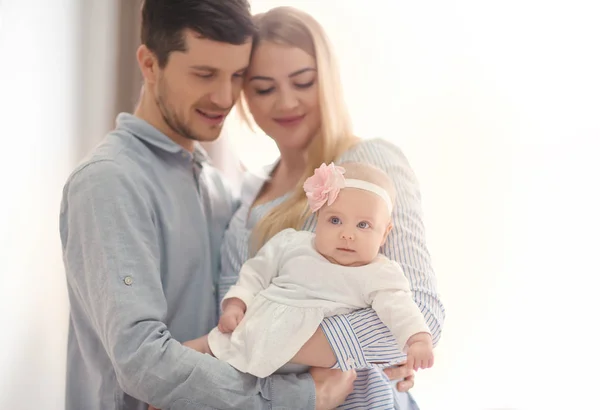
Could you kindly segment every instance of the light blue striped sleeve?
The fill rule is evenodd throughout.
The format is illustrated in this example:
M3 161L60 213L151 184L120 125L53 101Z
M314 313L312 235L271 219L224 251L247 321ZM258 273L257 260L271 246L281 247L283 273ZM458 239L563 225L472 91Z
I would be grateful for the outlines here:
M407 160L398 147L383 140L377 139L363 142L342 156L339 162L365 162L378 167L386 172L394 180L397 196L392 218L394 226L382 251L384 255L400 264L411 286L413 298L423 314L432 334L434 345L439 341L445 316L445 309L438 295L435 275L426 245L425 232L422 216L420 192L416 178ZM336 367L346 370L355 368L386 367L403 361L405 356L397 345L392 334L371 308L345 315L326 318L321 326L338 360Z
M236 284L239 277L238 275L220 275L218 282L218 302L220 307L223 299L231 287Z
M239 277L239 272L244 261L248 258L247 251L247 244L248 236L246 232L238 229L234 229L230 226L226 232L223 239L223 243L221 247L221 259L220 274L217 283L218 298L219 308L224 297L231 287L236 284ZM245 212L239 208L234 217L235 218L239 212Z
M239 205L231 220L229 225L224 235L221 246L220 273L217 282L218 299L219 307L223 298L232 286L235 285L239 277L239 272L244 262L249 259L248 250L248 244L250 235L250 231L246 229L246 218L250 210L250 207L254 197L260 188L260 184L254 179L250 173L246 173L242 181Z

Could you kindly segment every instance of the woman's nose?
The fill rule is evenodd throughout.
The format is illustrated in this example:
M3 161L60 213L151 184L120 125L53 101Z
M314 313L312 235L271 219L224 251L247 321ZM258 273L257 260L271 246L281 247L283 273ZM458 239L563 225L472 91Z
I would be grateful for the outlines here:
M285 90L280 93L278 106L279 110L284 111L290 111L296 108L299 104L298 98L294 94L294 92Z

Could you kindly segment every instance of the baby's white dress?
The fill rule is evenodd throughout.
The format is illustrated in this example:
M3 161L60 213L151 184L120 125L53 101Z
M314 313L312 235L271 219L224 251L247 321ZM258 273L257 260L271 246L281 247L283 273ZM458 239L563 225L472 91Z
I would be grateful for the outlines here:
M342 314L371 306L393 333L399 346L403 348L411 335L420 332L430 332L421 312L412 298L408 282L398 264L380 254L369 266L347 267L331 263L313 248L314 232L286 229L275 236L261 248L255 257L248 260L242 267L238 281L228 292L223 299L238 298L245 302L247 308L244 318L232 334L223 334L216 328L209 333L208 342L215 357L227 362L240 371L260 377L267 377L289 362L318 328L324 317Z

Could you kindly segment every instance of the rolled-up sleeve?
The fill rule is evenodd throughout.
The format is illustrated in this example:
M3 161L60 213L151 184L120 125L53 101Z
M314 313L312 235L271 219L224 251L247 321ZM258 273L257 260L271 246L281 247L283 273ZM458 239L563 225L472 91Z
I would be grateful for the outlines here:
M383 254L400 265L410 284L413 299L421 311L430 330L435 346L439 341L445 316L445 309L438 294L435 275L425 240L425 229L422 216L421 197L416 177L406 158L395 145L381 140L365 142L351 154L344 157L342 162L354 161L367 162L385 171L393 181L396 191L396 199L392 217L393 228L382 250ZM321 326L337 358L338 362L336 366L344 370L369 367L385 367L402 362L405 358L389 329L381 321L373 309L366 309L346 315L331 317L324 320Z
M167 305L160 277L160 250L153 209L142 189L117 163L106 160L91 163L74 174L65 187L61 212L61 234L68 285L72 296L73 308L79 309L86 322L98 336L113 365L119 385L129 395L160 408L177 410L194 408L251 409L291 408L314 409L315 397L314 384L309 375L274 376L262 380L239 372L227 364L183 346L172 337L164 323L167 315Z

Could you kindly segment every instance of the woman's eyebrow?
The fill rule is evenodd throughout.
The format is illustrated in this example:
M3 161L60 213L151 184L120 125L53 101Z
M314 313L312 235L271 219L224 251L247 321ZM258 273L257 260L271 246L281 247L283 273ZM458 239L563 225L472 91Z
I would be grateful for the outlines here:
M302 69L301 69L294 72L289 75L288 77L291 78L295 76L297 76L304 73L308 71L316 71L316 69L311 67L307 67Z
M265 76L253 76L248 80L250 81L259 80L274 81L274 78Z
M296 71L288 75L289 78L291 78L299 75L309 71L316 71L316 69L311 67L307 67ZM251 81L256 80L275 81L274 78L266 76L253 76L248 80Z

